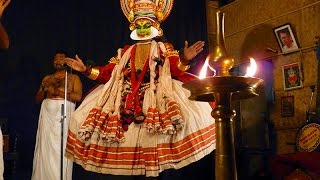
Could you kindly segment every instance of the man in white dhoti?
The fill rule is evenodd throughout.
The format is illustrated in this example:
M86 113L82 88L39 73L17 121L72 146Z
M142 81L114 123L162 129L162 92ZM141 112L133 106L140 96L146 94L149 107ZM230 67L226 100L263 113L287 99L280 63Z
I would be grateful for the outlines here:
M61 125L61 119L64 115L63 110L66 109L66 117L64 120L63 145L63 153L65 152L66 140L70 114L75 110L75 102L81 101L82 95L82 84L79 77L74 74L68 74L66 79L66 68L65 63L66 53L62 52L57 52L54 58L53 65L56 71L52 74L48 75L43 78L42 82L37 94L36 99L38 103L42 102L39 118L39 121L37 133L33 164L32 180L59 180L61 175ZM63 180L72 180L72 162L63 156ZM67 95L66 108L62 106L65 102L65 90L67 90ZM67 87L65 87L65 82L67 79Z

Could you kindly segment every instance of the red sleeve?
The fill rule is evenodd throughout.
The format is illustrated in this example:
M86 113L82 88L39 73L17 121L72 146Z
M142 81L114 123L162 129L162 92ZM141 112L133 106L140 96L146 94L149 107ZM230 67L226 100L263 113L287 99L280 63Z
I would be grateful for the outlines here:
M173 79L175 79L179 80L183 82L187 82L193 80L197 78L198 77L194 75L186 72L185 71L181 71L177 66L177 63L179 59L179 56L171 56L169 57L170 67L170 71Z
M111 77L112 72L116 64L115 63L112 63L108 64L104 66L100 66L96 67L99 69L99 75L96 80L101 83L103 83L103 84L107 82ZM121 56L125 53L125 51L131 46L127 45L123 48Z
M99 75L96 80L97 81L104 84L105 83L111 78L111 76L113 69L114 68L116 64L112 63L106 65L105 66L101 66L97 67L99 70Z

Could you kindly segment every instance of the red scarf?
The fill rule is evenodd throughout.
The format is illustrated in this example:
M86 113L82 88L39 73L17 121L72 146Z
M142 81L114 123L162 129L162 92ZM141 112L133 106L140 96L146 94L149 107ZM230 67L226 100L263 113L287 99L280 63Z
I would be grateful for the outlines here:
M126 109L134 110L135 114L138 114L142 112L142 107L141 109L139 97L137 93L142 82L149 66L149 56L148 56L141 73L137 76L136 75L135 62L135 58L137 45L134 45L134 46L131 52L132 52L130 57L131 81L132 92L127 96L125 106Z

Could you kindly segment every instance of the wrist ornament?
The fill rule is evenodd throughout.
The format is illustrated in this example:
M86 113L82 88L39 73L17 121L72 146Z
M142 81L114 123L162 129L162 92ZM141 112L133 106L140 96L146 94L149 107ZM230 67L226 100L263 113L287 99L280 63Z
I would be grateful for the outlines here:
M86 70L83 74L87 76L89 79L96 80L98 77L100 72L98 68L92 67L86 67Z
M186 60L184 58L184 50L182 47L179 51L179 59L177 63L178 70L179 68L181 71L185 71L189 70L190 66L188 61L186 64Z
M190 67L190 65L185 65L185 64L181 62L181 58L180 57L177 63L178 70L179 69L182 71L187 71Z

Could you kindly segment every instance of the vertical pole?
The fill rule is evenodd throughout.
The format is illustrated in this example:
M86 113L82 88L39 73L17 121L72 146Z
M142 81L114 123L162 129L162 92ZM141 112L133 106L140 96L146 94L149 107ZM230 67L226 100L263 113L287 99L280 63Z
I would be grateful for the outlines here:
M61 145L60 149L61 147L60 158L60 179L63 180L63 138L64 132L63 134L64 128L64 116L65 104L61 104Z
M215 93L215 99L216 107L212 111L211 115L215 119L216 133L216 141L215 168L215 172L216 180L237 180L236 164L235 160L234 137L232 118L236 115L235 111L231 109L230 105L231 99L231 93Z
M60 160L61 158L60 165L60 179L63 180L63 167L64 149L64 124L66 119L67 107L67 91L68 79L67 77L68 73L66 68L65 72L65 76L64 93L64 104L62 104L61 109L61 141L61 149Z

